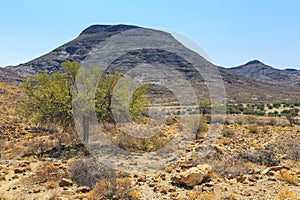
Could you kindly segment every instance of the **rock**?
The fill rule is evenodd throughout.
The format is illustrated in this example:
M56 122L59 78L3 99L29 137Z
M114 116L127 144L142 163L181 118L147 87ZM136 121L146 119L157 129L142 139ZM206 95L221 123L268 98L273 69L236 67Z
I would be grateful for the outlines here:
M6 181L6 180L5 176L0 176L0 181Z
M149 183L149 187L153 187L157 184L154 183Z
M88 193L91 189L87 186L80 186L76 191L79 193Z
M186 163L183 163L178 166L182 169L188 169L192 167L193 167L193 165L189 163L190 164Z
M205 180L209 179L211 175L212 171L212 169L210 165L206 164L202 165L199 165L195 167L190 168L185 171L175 175L176 176L171 177L171 181L174 183L188 186L192 187L196 185L200 184Z
M26 172L26 168L16 168L14 171L15 174L17 174Z
M146 182L147 177L145 176L147 175L140 175L139 177L138 175L137 181L140 182Z
M61 178L63 179L59 182L59 186L62 187L68 187L73 185L73 183L71 179Z
M244 175L242 175L238 177L237 176L236 180L241 183L243 183L246 179L247 177Z
M39 193L41 191L40 188L34 188L33 191L33 193Z
M30 165L30 163L26 161L21 163L20 163L19 167L28 167L26 166Z
M269 167L264 170L263 170L261 174L264 175L266 175L268 172L273 171L279 171L283 169L285 169L289 170L291 168L284 166L275 166L273 167Z

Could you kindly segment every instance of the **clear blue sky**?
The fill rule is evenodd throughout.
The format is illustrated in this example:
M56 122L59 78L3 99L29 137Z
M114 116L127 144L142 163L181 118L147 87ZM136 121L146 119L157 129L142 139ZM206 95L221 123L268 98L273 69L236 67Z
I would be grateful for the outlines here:
M300 69L300 1L296 0L207 0L153 0L149 1L137 0L121 0L117 1L111 0L59 0L44 1L38 0L2 0L0 4L0 66L14 65L28 61L46 53L74 38L85 28L93 24L132 24L149 27L167 28L182 33L197 42L206 52L215 64L223 66L236 66L253 59L258 59L277 68L285 68L290 67Z

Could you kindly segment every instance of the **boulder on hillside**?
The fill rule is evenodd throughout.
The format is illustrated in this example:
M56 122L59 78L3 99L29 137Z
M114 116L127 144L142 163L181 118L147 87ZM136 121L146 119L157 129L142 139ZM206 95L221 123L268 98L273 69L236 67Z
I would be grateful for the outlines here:
M209 180L211 177L212 172L212 168L210 165L206 164L202 165L198 165L198 166L187 169L187 170L177 174L172 177L171 176L171 181L174 183L188 186L193 187L202 183Z

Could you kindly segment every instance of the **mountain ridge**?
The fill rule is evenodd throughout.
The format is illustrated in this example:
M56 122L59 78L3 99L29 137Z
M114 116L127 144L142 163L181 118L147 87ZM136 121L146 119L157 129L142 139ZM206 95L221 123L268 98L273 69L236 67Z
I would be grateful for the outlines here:
M84 64L91 52L100 50L105 41L109 40L113 36L128 30L134 32L135 29L140 29L149 32L149 39L157 43L169 44L169 46L174 46L174 50L179 50L187 55L197 54L186 47L179 42L169 33L158 30L144 28L136 26L119 24L120 25L93 25L83 30L78 37L62 45L50 52L44 55L25 63L15 66L10 66L3 69L19 77L25 77L35 75L41 72L51 73L62 70L60 64L66 60L74 60ZM228 101L246 102L250 99L254 101L271 101L287 99L294 100L299 99L300 93L299 88L292 87L288 90L282 85L270 81L266 81L253 76L245 76L245 74L238 74L234 68L229 69L221 67L217 67L224 81ZM184 75L198 91L197 95L202 99L209 94L203 81L203 77L199 77L199 73L193 69L193 65L177 56L167 51L163 51L160 49L154 49L150 50L146 48L129 52L114 60L107 69L113 71L117 69L125 72L140 64L146 63L149 64L159 64L165 66L165 70L175 69ZM200 56L198 65L203 66L201 69L205 69L205 66L216 67ZM247 62L247 65L259 65L267 69L272 69L272 67L268 66L257 60ZM156 89L160 96L162 92ZM284 72L290 75L292 73ZM118 49L116 46L112 48Z
M245 64L235 67L229 68L225 68L229 71L233 73L259 81L273 84L277 85L290 86L296 87L300 86L300 76L299 71L295 69L289 70L290 71L286 70L277 69L268 65L267 65L262 62L258 60L252 60L254 61L250 61ZM289 72L293 70L293 73Z

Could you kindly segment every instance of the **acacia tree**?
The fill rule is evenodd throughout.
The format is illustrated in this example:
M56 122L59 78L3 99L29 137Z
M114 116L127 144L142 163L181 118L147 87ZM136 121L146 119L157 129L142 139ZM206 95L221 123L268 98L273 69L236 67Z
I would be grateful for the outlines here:
M69 82L67 78L64 74L58 72L51 75L44 73L38 75L33 77L26 78L22 84L22 86L25 90L28 97L23 103L21 107L21 113L30 120L37 124L48 125L56 124L63 127L63 132L75 126L72 115L72 109L71 105L72 97L72 92L70 88Z
M78 73L76 77L76 84L74 84L73 99L73 109L74 113L79 114L79 119L81 119L82 129L82 137L84 142L88 142L89 138L89 126L90 122L93 118L93 114L95 111L95 105L97 105L96 99L95 96L97 85L98 80L98 76L100 76L101 72L101 68L97 68L97 67L92 66L88 68L81 68Z
M95 110L99 121L114 122L114 117L112 111L112 102L113 100L114 88L122 76L120 72L116 72L109 75L104 76L99 80L98 75L100 75L101 69L96 67L80 68L80 64L75 61L67 61L61 64L65 73L57 72L50 75L43 73L36 76L25 79L22 85L28 98L22 105L21 113L30 120L36 123L45 125L54 124L62 127L64 131L75 129L74 128L73 110L80 115L82 119L83 135L83 141L88 143L89 135L89 124L91 113ZM129 113L135 118L140 117L144 106L148 103L148 101L145 95L147 86L142 86L133 93L129 106ZM128 88L125 83L119 93L121 98L124 91Z
M141 85L134 82L132 78L128 77L123 77L120 72L115 72L108 75L102 76L99 82L97 91L96 92L96 110L97 116L99 121L105 122L116 123L116 121L121 122L128 122L130 117L134 120L141 118L144 114L145 108L150 102L146 94L147 93L148 85ZM134 91L131 93L132 89Z

